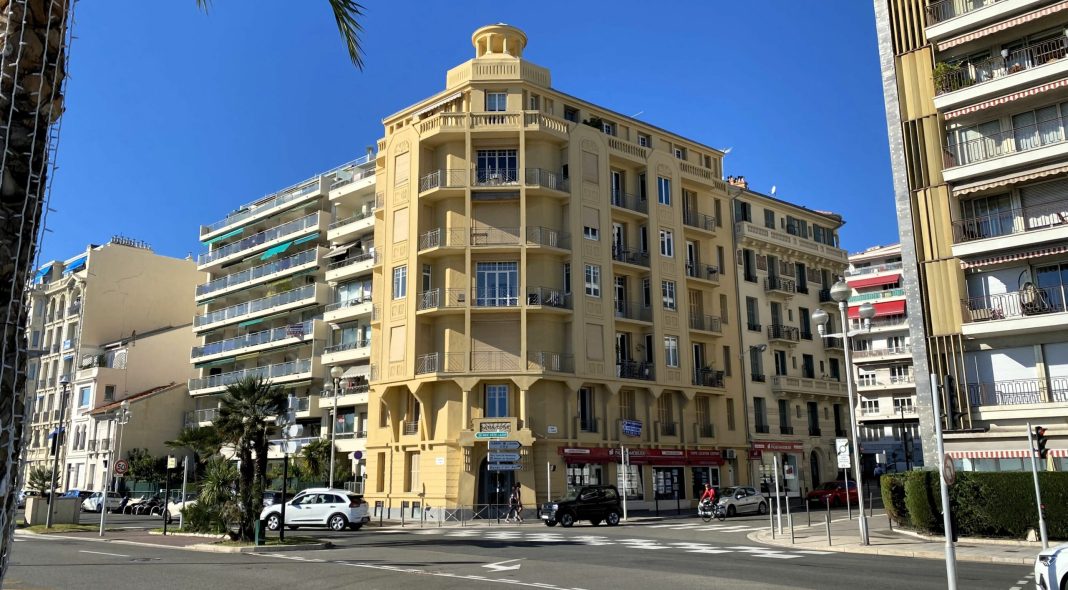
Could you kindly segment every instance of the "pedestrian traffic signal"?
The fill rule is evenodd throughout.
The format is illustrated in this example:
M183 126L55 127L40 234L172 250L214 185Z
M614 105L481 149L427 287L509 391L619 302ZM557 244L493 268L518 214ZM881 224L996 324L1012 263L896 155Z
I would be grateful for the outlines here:
M1046 447L1049 438L1046 436L1047 428L1040 426L1035 426L1034 428L1035 452L1037 452L1040 459L1046 459L1049 451Z
M963 427L962 419L964 416L964 412L960 411L958 400L958 392L955 377L949 373L943 376L942 387L947 402L946 407L947 430L956 430Z

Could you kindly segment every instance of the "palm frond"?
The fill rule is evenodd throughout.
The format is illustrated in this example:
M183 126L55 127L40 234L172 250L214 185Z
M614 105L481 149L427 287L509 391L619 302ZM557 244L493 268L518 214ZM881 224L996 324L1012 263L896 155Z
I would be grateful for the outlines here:
M196 0L197 7L206 13L209 12L211 5L211 0Z
M350 59L357 68L362 71L364 66L363 57L363 51L360 37L363 31L362 26L359 21L364 17L364 7L358 2L354 0L328 0L335 17L340 34L346 44ZM207 2L211 0L197 0Z

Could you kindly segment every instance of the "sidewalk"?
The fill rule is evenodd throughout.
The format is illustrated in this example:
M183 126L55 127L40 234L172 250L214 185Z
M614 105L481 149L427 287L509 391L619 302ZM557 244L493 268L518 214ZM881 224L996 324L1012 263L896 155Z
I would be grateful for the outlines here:
M773 538L770 526L750 534L748 539L764 544L799 549L908 557L939 560L945 560L945 548L944 537L926 538L896 529L891 530L886 514L876 509L873 517L868 519L869 545L860 545L857 515L851 520L839 514L832 515L831 528L831 543L829 547L824 512L812 512L812 527L807 526L807 515L803 512L793 514L794 528L793 543L787 517L783 515L783 534L779 535L777 529ZM957 561L993 563L1033 566L1037 555L1041 549L1041 543L987 539L962 538L954 546Z

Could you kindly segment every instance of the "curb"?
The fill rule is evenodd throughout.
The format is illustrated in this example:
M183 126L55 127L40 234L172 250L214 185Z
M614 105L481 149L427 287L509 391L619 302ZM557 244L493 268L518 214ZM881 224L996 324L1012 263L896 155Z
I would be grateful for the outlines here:
M827 546L822 544L818 546L806 547L815 550L845 553L917 558L944 561L945 554L941 547L937 550L922 549L917 550L902 548L857 545L853 540L844 544ZM956 560L963 562L987 563L1034 566L1034 557L981 556L957 553ZM797 548L798 544L769 539L763 531L757 531L747 535L748 540L767 545L786 548Z
M966 544L1000 546L1014 546L1041 549L1041 541L1024 541L1012 539L993 539L977 537L958 537L957 545ZM894 529L894 533L933 542L944 543L945 537L941 536L929 535L915 531L904 529Z
M295 545L261 546L223 546L208 544L199 544L180 546L134 541L119 539L76 537L57 534L42 534L25 531L16 531L16 536L29 536L41 538L64 540L84 541L175 550L216 553L268 553L292 551L332 549L334 545L329 542L314 543Z

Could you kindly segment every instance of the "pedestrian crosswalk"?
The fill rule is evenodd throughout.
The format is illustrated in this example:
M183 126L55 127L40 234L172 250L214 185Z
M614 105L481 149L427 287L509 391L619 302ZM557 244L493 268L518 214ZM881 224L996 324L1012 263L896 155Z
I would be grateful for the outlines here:
M642 526L648 528L674 530L704 530L722 532L750 532L760 530L767 526L754 526L751 524L733 524L719 523L715 524L700 522L672 522L670 523L640 524L636 523L629 526Z

